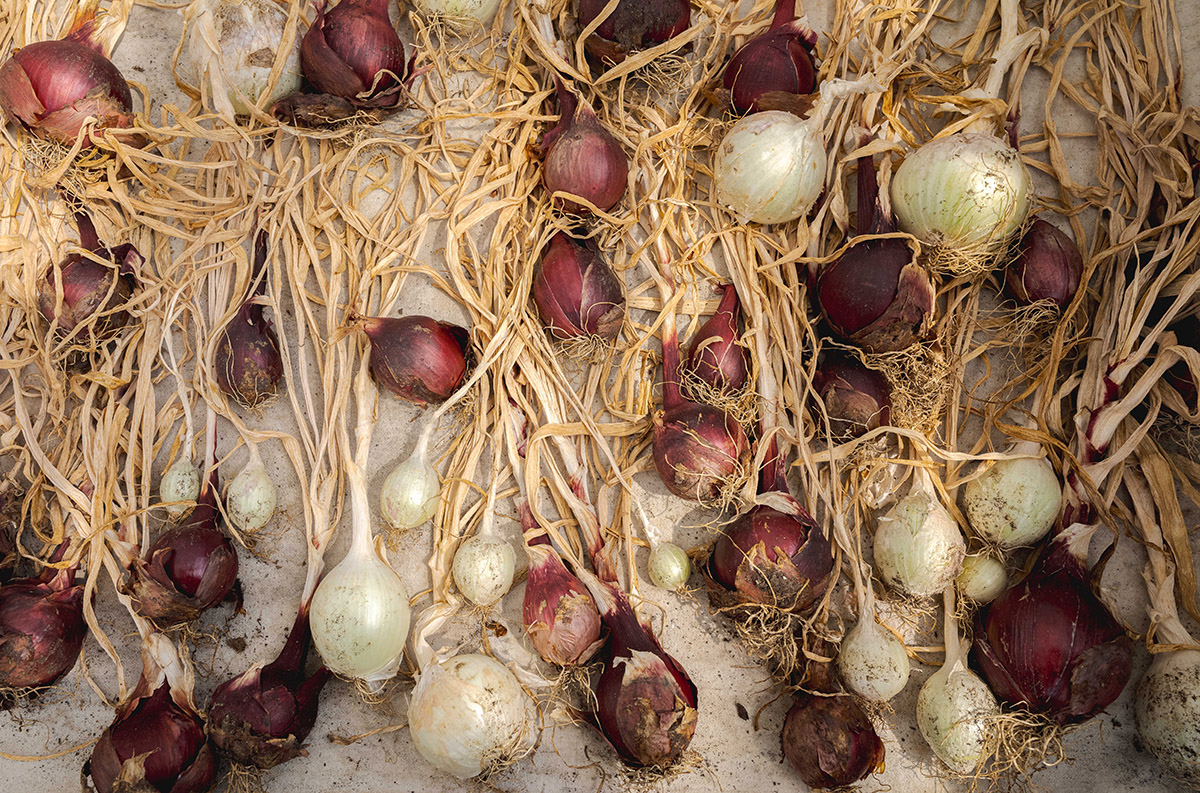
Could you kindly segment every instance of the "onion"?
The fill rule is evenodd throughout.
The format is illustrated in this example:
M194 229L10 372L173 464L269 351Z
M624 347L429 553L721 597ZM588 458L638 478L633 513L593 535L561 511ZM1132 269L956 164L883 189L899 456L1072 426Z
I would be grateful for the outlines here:
M557 339L593 338L608 341L615 339L624 323L626 308L624 285L592 240L578 241L559 231L551 239L534 274L532 286L532 297L540 315L548 330Z
M879 518L874 540L874 561L881 578L890 586L915 597L928 597L938 593L951 584L960 571L965 553L965 542L954 520L940 502L927 472L918 468L912 490L896 503L887 514Z
M1000 560L984 555L969 555L964 558L962 568L955 580L956 586L963 597L980 604L991 602L1007 588L1007 575L1004 564Z
M491 770L496 764L531 750L534 740L533 703L515 676L499 661L484 655L469 653L431 664L420 673L408 706L408 727L418 751L433 766L460 779L469 779Z
M460 327L421 316L409 316L398 318L364 318L359 325L371 343L370 371L377 384L399 397L424 407L431 403L440 403L449 397L464 381L467 367L466 354L469 344L468 332Z
M856 437L889 423L891 403L891 387L883 373L866 367L854 356L833 352L823 354L815 371L813 385L824 406L829 422L832 435L836 438Z
M789 112L776 110L757 113L740 120L728 131L717 148L714 170L717 202L730 209L741 223L751 221L764 224L780 223L794 220L807 213L823 189L827 163L826 154L818 126Z
M87 630L83 615L84 585L75 583L75 566L60 570L48 568L38 578L18 579L0 586L0 688L10 692L39 688L51 685L72 669L79 657Z
M1011 259L1005 270L1005 288L1018 302L1024 305L1045 300L1050 301L1061 308L1070 303L1079 287L1083 269L1082 255L1073 240L1053 225L1040 218L1035 218L1019 243L1016 256Z
M300 89L302 77L300 61L300 36L287 29L288 11L275 0L195 0L182 10L186 22L188 54L216 110L227 118L251 115L251 108L268 109L278 100ZM282 55L282 65L278 80L270 87L270 76L276 62ZM290 44L285 52L279 51L290 34Z
M717 287L722 296L716 311L692 336L687 357L683 366L684 373L718 394L733 395L744 390L748 381L749 366L746 348L741 344L739 331L740 309L736 290L732 284Z
M876 622L872 600L868 598L867 607L860 610L860 619L842 640L837 659L837 668L842 680L852 692L870 701L884 702L891 699L905 687L910 673L910 662L904 646L894 635Z
M461 594L474 604L484 607L494 605L511 588L515 569L515 556L510 544L491 534L485 527L482 532L464 540L459 546L453 561L452 572L455 583Z
M247 407L255 407L275 396L283 373L283 365L278 338L269 321L265 317L262 293L266 283L264 278L260 283L256 293L243 302L229 323L220 330L214 352L213 365L216 382L226 395ZM260 279L267 255L267 236L261 230L256 236L254 265L252 279Z
M388 0L342 0L326 13L324 1L316 3L316 18L301 42L301 64L304 77L320 92L346 100L358 108L391 110L399 107L405 100L412 79L416 50L406 62L404 46L391 23L388 12Z
M258 455L256 447L251 446L251 459L229 484L226 494L226 507L231 524L240 531L249 535L263 528L274 514L277 504L277 493L275 485Z
M929 276L916 261L912 250L903 239L887 238L854 243L837 259L822 269L817 280L816 300L825 319L838 336L868 352L877 353L903 349L924 338L930 330L936 294ZM894 232L896 228L887 196L879 191L872 156L859 158L857 171L858 203L857 227L860 234L885 234Z
M1005 548L1032 545L1045 537L1057 519L1062 506L1062 487L1048 459L1017 458L982 463L983 474L966 482L963 495L964 510L973 530L982 537Z
M1085 561L1088 543L1097 527L1075 524L1059 533L1041 553L1025 578L975 615L974 656L979 669L1000 701L1025 707L1061 725L1086 721L1119 697L1131 674L1131 644L1121 625L1089 587Z
M647 565L649 576L655 586L672 591L680 591L686 584L691 574L691 564L687 553L673 542L662 542L654 545L649 556Z
M633 51L648 48L668 40L686 31L690 24L690 5L687 0L619 0L615 9L600 22L596 30L585 42L587 52L607 64L619 64ZM590 25L601 15L609 0L578 0L578 23L581 30Z
M438 471L426 460L427 434L423 432L412 454L396 466L385 479L380 493L380 511L386 523L394 529L409 529L418 527L431 519L439 506L441 487Z
M131 244L125 244L109 249L99 241L93 222L86 212L79 210L74 214L80 237L80 247L92 254L95 258L72 252L59 264L53 266L39 284L38 307L45 319L56 326L61 335L91 323L90 334L97 339L126 324L130 315L124 307L132 295L135 284L133 270L145 261Z
M200 472L188 459L180 457L161 476L159 486L160 498L164 503L169 514L177 517L192 509L199 494L200 486Z
M589 104L582 101L556 77L557 95L561 114L559 123L544 135L539 148L545 160L542 176L543 186L552 196L555 204L566 211L581 214L591 213L591 206L606 213L619 203L625 192L628 179L628 158L618 142L600 122ZM584 205L565 196L577 197L588 202Z
M797 95L811 94L816 89L817 77L812 50L816 44L816 34L811 28L795 19L795 0L776 0L774 17L768 30L751 39L735 52L725 69L723 79L724 87L731 92L731 103L736 111L743 114L769 109L786 109L778 106L784 104Z
M414 0L413 6L424 15L430 17L442 17L457 20L468 20L481 24L486 24L492 20L495 15L501 0Z
M523 623L531 643L545 661L561 666L572 666L586 664L601 647L601 621L595 602L582 582L567 570L557 552L548 544L535 544L531 541L526 548L529 558L529 567L522 609Z

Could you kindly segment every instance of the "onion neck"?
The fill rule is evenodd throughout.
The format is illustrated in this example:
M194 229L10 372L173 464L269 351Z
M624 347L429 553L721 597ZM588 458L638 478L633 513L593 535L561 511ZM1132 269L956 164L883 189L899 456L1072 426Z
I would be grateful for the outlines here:
M296 618L284 646L275 660L270 666L281 671L292 672L302 672L307 656L310 642L309 601L301 604Z
M88 213L82 209L77 209L74 213L74 218L80 239L80 247L90 252L98 251L102 247L102 243L99 241L98 234L93 221Z
M668 411L685 403L681 393L679 376L680 364L679 344L674 311L665 295L663 301L665 311L662 324L663 385L663 410Z
M372 538L370 509L366 485L362 469L353 460L345 460L345 467L350 498L352 535L349 555L354 555L360 558L369 558L374 552Z
M796 20L796 15L795 0L777 0L772 21L769 30L774 30Z
M960 640L957 622L954 615L955 611L955 593L953 583L943 591L945 660L944 667L950 669L960 663L964 653L962 644Z

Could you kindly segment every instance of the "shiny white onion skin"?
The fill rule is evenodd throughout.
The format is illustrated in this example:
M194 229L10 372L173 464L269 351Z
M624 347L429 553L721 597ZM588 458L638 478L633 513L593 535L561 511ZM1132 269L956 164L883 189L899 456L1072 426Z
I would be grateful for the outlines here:
M1006 548L1034 545L1047 535L1057 519L1062 506L1062 486L1050 462L1044 458L1019 458L989 463L985 473L965 484L963 498L964 510L971 526L977 534Z
M655 586L672 591L678 591L686 584L690 576L691 568L690 560L685 551L676 544L668 542L656 544L650 554L648 561L648 572L651 580Z
M385 522L394 529L409 529L418 527L430 520L437 509L440 500L441 484L437 470L422 457L415 453L395 467L384 480L380 496L380 510Z
M925 244L970 252L997 253L1024 224L1030 211L1033 191L1031 176L1018 155L1004 140L986 132L965 132L933 139L908 155L895 172L890 191L892 207L901 229L912 234Z
M477 605L488 606L495 604L511 587L515 573L515 555L510 543L490 534L477 534L461 542L453 560L452 571L455 584L464 597Z
M818 129L811 123L785 111L763 111L743 118L731 128L717 147L714 169L717 202L731 210L741 222L750 221L766 224L787 222L805 215L821 193L826 175L827 158Z
M1153 753L1167 773L1194 790L1200 790L1200 651L1176 651L1155 654L1153 662L1138 687L1134 703L1138 731L1144 745Z
M192 506L189 502L195 502L198 497L200 488L200 471L189 461L181 457L165 471L160 480L159 489L160 499L164 502L185 502L165 507L170 515L175 516L183 514Z
M414 0L415 7L424 15L428 17L447 17L453 19L468 19L485 25L493 19L499 6L500 0Z
M872 614L867 614L850 630L842 641L837 660L837 667L842 680L851 691L868 700L880 702L888 701L905 687L911 670L908 655L902 643L888 631L876 623Z
M990 735L1000 711L996 698L983 680L968 669L959 661L945 665L928 679L919 692L916 707L916 718L919 730L937 757L956 773L968 774L975 770L987 752Z
M883 580L890 586L917 597L928 597L943 591L959 573L965 553L965 542L957 525L946 509L924 487L907 494L885 515L879 518L874 540L874 554L875 566Z
M260 463L250 462L231 482L226 493L226 508L230 522L239 530L248 533L256 532L265 526L275 512L277 504L277 493L276 488L265 468Z
M956 578L957 589L963 597L980 604L991 602L1007 588L1007 574L1003 563L995 558L979 555L972 555L965 558L960 572Z
M433 766L460 779L472 778L489 769L486 764L518 756L532 744L534 732L529 699L517 679L504 665L492 658L478 654L463 654L441 662L432 664L421 672L410 701L407 714L410 733L419 752Z

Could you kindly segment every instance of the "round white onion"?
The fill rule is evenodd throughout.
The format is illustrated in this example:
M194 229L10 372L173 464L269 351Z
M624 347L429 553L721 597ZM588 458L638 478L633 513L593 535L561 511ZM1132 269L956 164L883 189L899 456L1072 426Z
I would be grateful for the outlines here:
M868 613L849 631L842 641L837 658L837 667L842 680L851 691L868 700L883 702L891 699L905 687L910 673L910 662L903 644L890 632L877 623L872 614Z
M515 572L515 556L511 544L491 534L475 534L462 542L457 550L453 561L452 572L455 583L461 594L476 605L487 606L495 604L511 587Z
M669 542L663 542L655 545L651 551L648 561L648 571L651 581L658 587L674 591L680 590L687 582L690 576L691 568L690 560L685 551L676 544Z
M415 453L396 466L386 478L383 484L380 497L381 514L388 525L395 529L409 529L417 527L430 520L438 507L441 488L438 472L419 452Z
M401 661L410 626L410 605L406 588L397 573L369 545L364 548L354 546L344 559L324 577L314 593L309 613L313 642L325 665L336 674L348 679L357 679L372 683L388 679L395 675Z
M495 659L479 654L463 654L441 662L432 664L422 671L412 694L407 713L410 733L419 752L430 764L460 779L474 777L526 752L533 743L534 735L531 701L512 672Z
M992 557L981 555L970 555L964 559L961 571L956 578L957 589L964 597L981 604L990 602L1000 595L1007 587L1007 575L1003 562Z
M936 756L952 770L960 774L968 774L975 770L987 752L990 736L1000 709L995 697L985 682L964 665L961 652L953 661L949 661L927 680L918 694L916 712L918 728Z
M810 121L784 111L763 111L743 118L730 129L717 148L714 169L717 200L732 211L742 223L748 220L765 224L786 222L805 215L822 192L827 168L827 160L819 128Z
M986 463L986 472L965 484L963 500L965 513L971 526L977 534L1006 548L1032 545L1046 536L1058 518L1062 502L1062 487L1048 459L1019 458Z
M230 522L239 530L246 533L253 533L263 528L275 512L277 504L276 487L261 462L252 459L250 463L238 473L230 484L226 493L226 508Z
M928 597L940 592L953 581L960 570L965 553L965 542L954 520L929 489L919 484L879 519L874 539L874 561L881 578L890 586L917 597Z
M430 17L445 17L453 19L467 19L483 24L490 22L494 17L499 6L500 0L414 0L415 7L424 15Z
M181 457L162 474L159 486L160 499L167 504L166 509L171 516L178 516L187 511L198 498L200 487L200 471L188 460Z
M1163 767L1170 775L1194 789L1200 788L1200 754L1196 751L1200 744L1200 652L1187 650L1155 653L1153 662L1137 689L1134 704L1138 731L1144 745L1156 756Z
M906 157L894 174L890 192L892 207L901 228L928 245L964 251L998 252L1023 225L1029 214L1033 192L1031 178L1019 155L1003 140L987 132L965 132L941 137L928 142Z

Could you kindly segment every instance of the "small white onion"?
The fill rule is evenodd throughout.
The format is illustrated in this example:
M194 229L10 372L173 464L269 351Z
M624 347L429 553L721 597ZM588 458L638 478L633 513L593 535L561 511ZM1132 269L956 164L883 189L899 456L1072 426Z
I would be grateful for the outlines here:
M949 661L927 680L918 694L916 713L917 724L922 735L936 755L952 770L960 774L968 774L975 770L987 752L990 736L1000 712L997 700L985 682L966 667L962 660L966 651L965 646L953 661Z
M837 659L837 667L842 680L851 691L868 700L883 702L891 699L905 687L910 673L910 662L903 644L889 631L878 624L871 613L866 613L842 640Z
M717 148L714 169L717 201L732 210L741 222L749 220L760 223L780 223L796 219L807 213L822 191L827 167L827 159L819 128L810 121L784 111L764 111L745 117L732 127Z
M1046 458L1020 458L998 461L988 464L985 473L965 484L963 502L968 521L976 533L1007 548L1032 545L1046 536L1058 518L1062 500L1062 487L1052 466Z
M445 17L453 19L468 19L483 24L490 22L495 15L501 0L414 0L415 7L424 15L428 17Z
M674 591L680 590L687 582L690 576L691 564L686 552L676 544L669 542L663 542L655 545L651 551L648 561L648 571L651 581L658 587Z
M261 462L253 459L238 474L230 484L226 493L226 508L230 522L237 529L246 533L253 533L264 527L275 512L277 504L276 487Z
M452 567L454 581L461 594L473 603L482 606L494 605L511 587L515 572L515 555L511 544L493 535L485 533L474 535L462 542L456 552Z
M200 488L200 471L188 460L181 457L162 474L159 487L160 500L169 504L165 507L170 515L177 516L187 511L198 497Z
M430 520L438 507L441 488L438 472L419 452L415 453L396 466L386 478L383 484L380 497L381 514L388 525L395 529L409 529L417 527Z
M953 518L924 484L919 482L910 493L903 498L885 515L880 517L874 539L874 562L883 580L890 586L917 597L928 597L940 592L953 581L960 569L965 553L965 542Z
M368 547L356 550L354 546L344 559L324 577L314 593L310 611L310 620L313 642L325 665L336 674L348 679L357 679L372 683L392 678L399 666L408 635L411 615L408 594L400 577L380 555L380 550Z
M442 662L432 664L422 671L412 694L407 714L410 733L419 752L430 764L460 779L474 777L528 751L534 739L531 701L512 672L495 659L479 654L463 654Z
M1007 587L1007 575L1003 562L992 557L981 555L969 555L964 559L962 568L956 579L958 590L964 597L980 604L989 603L1001 594Z
M1031 209L1032 180L1018 153L1003 140L987 132L965 132L933 139L908 155L896 171L891 183L891 204L900 227L926 244L964 251L997 252L1023 225Z

